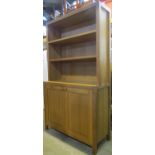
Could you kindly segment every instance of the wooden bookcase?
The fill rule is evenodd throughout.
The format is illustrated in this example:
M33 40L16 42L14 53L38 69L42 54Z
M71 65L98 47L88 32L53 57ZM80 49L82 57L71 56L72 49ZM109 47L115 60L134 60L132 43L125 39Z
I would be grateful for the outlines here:
M66 15L58 18L48 24L48 74L49 81L44 82L44 92L45 114L45 122L46 128L53 128L91 146L94 153L97 151L97 145L103 138L109 137L108 110L109 81L109 61L110 39L110 17L108 9L99 2L97 2L69 13Z

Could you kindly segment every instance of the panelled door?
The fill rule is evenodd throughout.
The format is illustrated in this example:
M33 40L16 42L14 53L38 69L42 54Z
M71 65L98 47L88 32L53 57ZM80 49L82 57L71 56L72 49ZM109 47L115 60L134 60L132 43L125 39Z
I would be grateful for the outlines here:
M67 132L67 95L66 88L59 86L50 86L52 87L48 88L47 95L48 110L49 122L51 128L54 128L59 130L63 132Z
M81 141L91 145L92 143L92 96L90 90L84 89L72 88L68 88L68 97L69 115L69 135Z

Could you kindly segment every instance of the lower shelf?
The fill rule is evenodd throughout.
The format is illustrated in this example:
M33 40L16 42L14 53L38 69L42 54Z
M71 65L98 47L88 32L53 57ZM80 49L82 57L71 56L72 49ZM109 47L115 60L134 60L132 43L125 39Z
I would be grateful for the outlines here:
M78 83L74 81L70 82L72 81L68 82L70 81L60 81L56 80L58 81L47 81L48 83L59 84L72 85L82 86L93 87L97 87L97 85L95 84L90 84L82 83Z

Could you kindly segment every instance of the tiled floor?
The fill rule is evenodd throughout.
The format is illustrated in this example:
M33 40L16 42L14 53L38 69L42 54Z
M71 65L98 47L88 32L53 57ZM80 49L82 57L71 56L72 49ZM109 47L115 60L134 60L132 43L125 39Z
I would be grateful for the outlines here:
M42 155L92 155L92 151L91 148L86 145L66 136L65 135L58 132L54 130L51 129L47 131L44 131L44 145L43 150L44 148L44 154ZM112 142L110 141L103 141L100 145L98 149L97 155L112 155Z

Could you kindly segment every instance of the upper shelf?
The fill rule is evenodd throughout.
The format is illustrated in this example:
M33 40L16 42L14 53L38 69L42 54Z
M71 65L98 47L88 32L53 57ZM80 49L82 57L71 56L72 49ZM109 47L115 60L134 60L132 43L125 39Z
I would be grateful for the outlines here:
M76 43L80 41L80 42L90 40L95 39L96 35L96 30L91 30L93 31L90 31L83 33L78 34L66 37L59 39L58 39L51 41L47 42L50 44L61 44L72 43Z
M54 20L48 23L48 26L52 25L53 26L59 28L63 28L74 25L84 22L87 20L94 20L96 17L96 5L97 5L96 3L92 3L92 4L81 8L77 10L75 10L69 13L64 16L58 17Z

